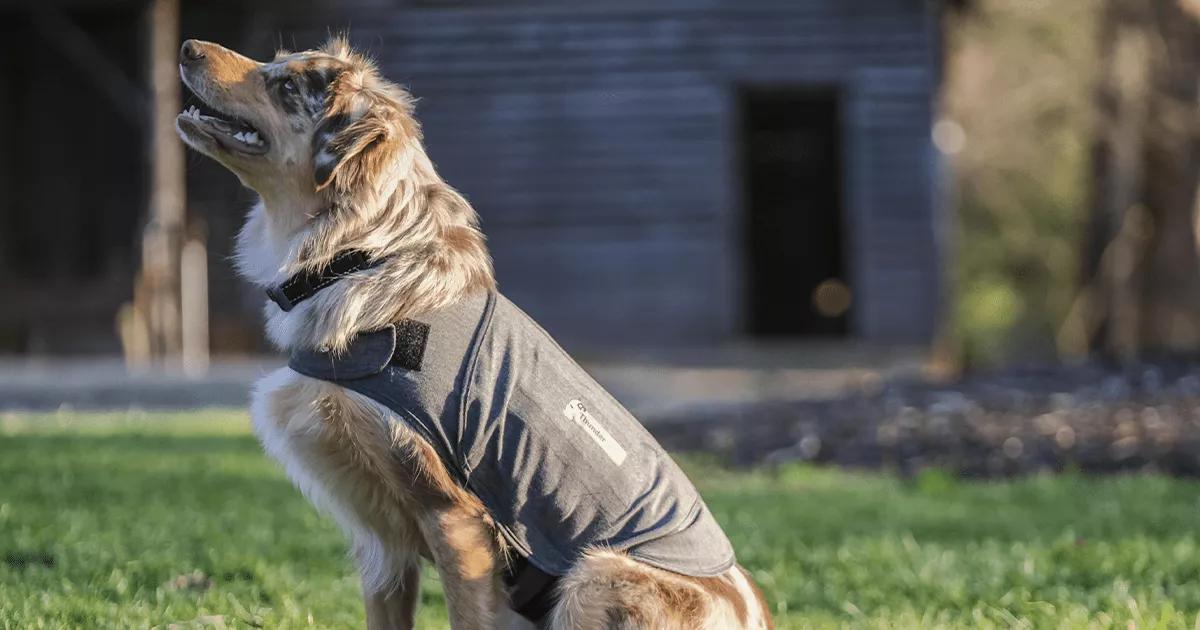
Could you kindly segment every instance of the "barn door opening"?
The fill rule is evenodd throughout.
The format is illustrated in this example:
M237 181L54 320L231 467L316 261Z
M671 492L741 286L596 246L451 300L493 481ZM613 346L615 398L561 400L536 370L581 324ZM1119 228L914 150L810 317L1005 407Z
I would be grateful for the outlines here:
M843 221L840 120L838 95L834 90L754 89L741 93L741 126L745 222L746 320L751 336L840 336L848 334L852 295L848 279Z

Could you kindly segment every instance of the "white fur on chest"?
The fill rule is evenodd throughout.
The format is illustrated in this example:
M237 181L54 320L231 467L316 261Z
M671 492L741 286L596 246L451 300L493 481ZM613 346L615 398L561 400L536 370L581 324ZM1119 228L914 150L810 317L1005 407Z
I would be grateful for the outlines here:
M294 226L281 225L269 217L264 203L260 201L249 212L247 220L238 236L234 261L239 273L262 290L283 283L291 274L287 262L296 259L299 237ZM264 297L264 310L265 328L268 339L277 347L284 349L294 346L306 316L304 311L312 305L300 305L291 311L285 312Z

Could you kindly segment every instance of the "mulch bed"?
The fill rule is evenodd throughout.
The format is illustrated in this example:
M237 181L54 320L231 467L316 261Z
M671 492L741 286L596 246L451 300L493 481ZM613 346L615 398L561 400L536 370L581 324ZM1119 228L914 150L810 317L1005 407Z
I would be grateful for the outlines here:
M1200 476L1200 362L1174 361L1117 366L1096 363L1013 369L974 375L950 384L892 382L871 391L829 400L771 401L695 409L655 420L650 429L670 450L715 452L740 465L802 461L856 468L891 469L907 475L931 466L966 476L993 477L1075 469L1086 472L1154 471L1181 476Z

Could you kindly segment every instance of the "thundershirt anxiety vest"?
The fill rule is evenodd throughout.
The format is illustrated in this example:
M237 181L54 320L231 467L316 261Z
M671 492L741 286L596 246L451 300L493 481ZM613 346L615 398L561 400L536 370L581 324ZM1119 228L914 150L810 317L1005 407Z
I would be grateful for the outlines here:
M480 499L512 547L532 565L552 576L565 575L589 547L611 548L655 567L693 576L711 576L724 572L735 562L732 547L692 484L640 423L577 364L533 320L498 292L480 292L454 305L357 337L343 355L296 351L288 362L292 369L307 376L332 382L371 398L394 412L394 421L402 422L428 440L457 482Z

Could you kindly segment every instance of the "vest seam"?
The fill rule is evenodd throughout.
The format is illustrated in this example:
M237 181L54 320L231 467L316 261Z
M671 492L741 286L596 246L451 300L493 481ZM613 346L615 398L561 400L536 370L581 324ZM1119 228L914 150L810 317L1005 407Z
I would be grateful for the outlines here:
M496 518L488 504L480 494L477 487L481 486L488 491L487 495L493 504L500 502L496 500L497 495L502 495L499 490L483 479L479 479L477 483L471 483L469 490L484 503L489 514L505 536L506 540L527 560L543 571L555 575L562 575L561 569L557 568L552 570L550 564L545 564L541 556L535 556L533 548L522 543L516 535L512 533L510 526ZM526 532L536 532L545 551L551 552L557 561L555 565L570 567L573 563L569 558L563 555L557 545L540 530L527 527Z
M464 380L458 403L458 441L461 442L463 434L466 428L466 415L468 411L468 402L474 386L473 382L478 369L483 340L491 329L495 311L496 297L495 292L488 291L483 313L479 327L469 346L470 352L468 368L464 375ZM464 481L469 479L473 470L469 458L470 453L460 453L465 476ZM456 450L461 449L461 443L455 445Z

